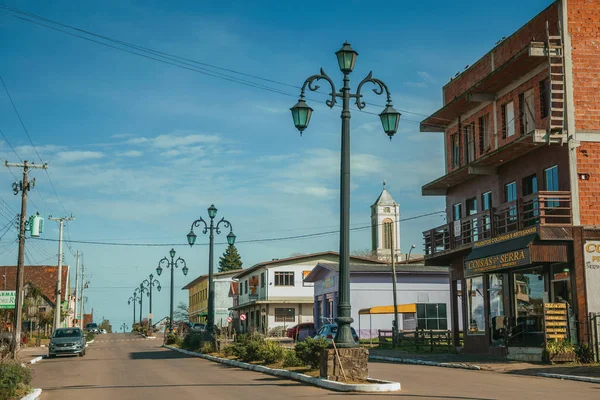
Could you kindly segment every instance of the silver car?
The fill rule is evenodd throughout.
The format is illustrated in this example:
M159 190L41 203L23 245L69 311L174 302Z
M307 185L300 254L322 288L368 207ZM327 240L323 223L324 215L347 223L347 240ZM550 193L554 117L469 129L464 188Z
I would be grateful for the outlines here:
M52 358L60 354L69 354L83 356L86 354L86 336L80 328L59 328L54 331L49 344L49 350L48 357Z

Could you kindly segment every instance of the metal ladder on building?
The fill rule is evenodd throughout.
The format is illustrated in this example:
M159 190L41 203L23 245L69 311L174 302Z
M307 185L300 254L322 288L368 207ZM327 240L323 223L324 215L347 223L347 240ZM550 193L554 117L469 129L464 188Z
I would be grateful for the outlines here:
M548 20L546 22L547 46L548 54L549 76L550 83L549 86L550 93L549 100L549 113L547 133L547 143L559 143L562 145L566 136L565 121L565 73L563 55L564 52L560 22L558 28L558 35L550 35Z

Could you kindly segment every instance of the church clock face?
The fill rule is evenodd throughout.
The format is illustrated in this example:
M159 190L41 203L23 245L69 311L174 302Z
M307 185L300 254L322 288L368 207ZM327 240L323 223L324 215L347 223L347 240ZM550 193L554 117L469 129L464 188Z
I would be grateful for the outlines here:
M389 213L390 211L390 207L385 207L384 210L385 213Z

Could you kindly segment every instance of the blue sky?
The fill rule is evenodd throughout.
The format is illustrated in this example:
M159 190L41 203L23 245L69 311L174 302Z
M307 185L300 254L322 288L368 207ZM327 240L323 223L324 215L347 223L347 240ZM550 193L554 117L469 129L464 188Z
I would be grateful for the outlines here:
M50 164L49 172L60 202L43 170L30 173L38 182L29 199L28 215L38 211L44 216L74 214L64 238L125 243L182 243L175 249L186 260L191 273L186 277L176 271L176 302L187 298L180 288L194 277L207 272L208 238L199 235L197 247L185 246L185 237L193 220L207 216L206 209L212 202L233 225L238 241L299 235L337 229L339 217L339 109L328 110L321 95L311 93L309 103L315 110L310 126L301 138L292 123L288 108L296 102L299 89L238 76L286 92L289 96L235 83L128 54L17 19L0 12L1 73L41 158ZM420 186L444 174L441 133L418 133L418 121L441 106L441 86L549 4L549 0L491 2L455 1L386 2L381 4L363 1L321 2L242 1L165 3L160 1L42 2L16 0L5 4L86 30L194 60L297 86L322 66L338 86L342 83L334 53L347 39L359 54L352 80L353 87L371 70L391 88L395 107L404 111L398 133L390 143L375 114L352 113L352 227L369 226L369 207L379 194L384 178L404 218L443 209L443 198L421 197ZM131 310L126 301L137 284L155 270L158 262L171 247L104 246L74 243L64 249L66 263L75 266L71 250L82 250L91 285L86 295L98 321L104 315L116 326L131 322ZM246 267L263 260L338 248L337 235L309 239L237 244ZM16 116L5 92L0 87L0 127L20 157L40 163ZM438 215L404 222L401 226L402 249L405 253L413 243L422 248L422 231L445 223ZM0 177L1 225L7 224L21 205L9 188L15 177L4 167ZM29 240L28 263L56 263L57 243ZM16 264L16 230L12 229L0 241L1 264ZM353 231L350 242L353 250L370 248L370 229ZM155 318L168 314L168 291L164 290L154 298ZM367 93L368 112L379 113L386 99ZM19 161L5 141L1 141L0 158ZM59 228L48 220L43 238L57 239ZM214 251L218 257L226 248L219 243ZM169 283L164 274L160 279L165 290Z

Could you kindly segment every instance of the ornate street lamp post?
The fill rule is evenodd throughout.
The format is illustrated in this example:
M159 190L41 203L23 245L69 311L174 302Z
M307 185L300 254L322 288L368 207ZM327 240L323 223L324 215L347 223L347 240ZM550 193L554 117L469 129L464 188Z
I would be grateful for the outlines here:
M233 245L235 242L236 236L232 231L232 227L229 221L228 221L223 218L215 225L214 220L217 214L217 208L212 204L208 209L208 213L210 220L210 224L207 224L201 217L192 223L190 231L187 235L187 239L190 246L195 244L197 236L194 232L194 227L200 227L200 223L205 224L201 233L205 234L209 231L209 273L208 308L207 325L206 329L209 334L212 335L214 330L214 305L215 301L213 273L214 269L214 232L221 234L219 227L222 222L224 227L230 229L227 239L228 245Z
M138 291L137 287L134 291L133 296L131 296L128 300L128 305L133 304L133 317L132 328L136 321L136 303L139 299L138 295Z
M342 98L342 108L341 117L342 121L341 138L341 176L340 219L339 272L339 292L338 315L336 319L338 326L335 342L338 347L356 347L351 330L352 321L350 299L349 264L349 229L350 195L350 101L354 98L359 111L367 106L362 99L361 89L365 83L371 83L377 86L373 90L378 96L385 92L387 96L387 105L379 115L384 131L390 138L396 133L400 117L400 113L393 108L390 93L386 84L380 80L372 77L371 71L359 84L355 94L350 93L349 75L353 70L358 53L351 48L350 44L346 42L336 54L340 70L344 74L343 81L343 87L337 93L333 82L321 68L320 73L309 77L302 85L299 102L291 108L292 115L295 127L302 133L308 126L313 109L305 103L305 90L317 91L319 87L315 82L321 80L327 81L331 87L330 99L326 100L326 105L332 108L336 103L337 98Z
M176 252L174 249L171 249L169 253L171 261L166 257L165 257L159 261L156 271L159 276L161 275L163 269L161 264L164 264L166 268L171 268L170 303L169 331L171 334L173 331L173 313L174 291L174 269L179 267L179 265L182 265L182 271L184 276L188 274L188 269L185 260L180 257L175 260Z
M150 313L149 320L149 330L152 330L152 289L155 285L159 293L161 290L161 286L160 282L156 279L155 280L153 274L149 274L149 279L145 279L142 283L142 284L146 289L148 291L149 301L149 315Z

